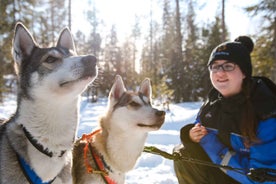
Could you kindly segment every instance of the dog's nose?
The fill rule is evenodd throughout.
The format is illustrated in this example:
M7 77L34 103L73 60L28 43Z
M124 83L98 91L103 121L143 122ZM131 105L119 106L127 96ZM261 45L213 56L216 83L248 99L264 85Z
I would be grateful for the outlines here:
M95 56L91 55L86 55L88 56L83 56L81 59L81 61L84 67L83 75L86 76L96 76L97 74L97 68L96 64L97 60Z
M161 111L157 110L155 114L158 116L165 116L166 112L165 114L165 111Z
M90 63L91 64L92 62L92 65L96 65L97 59L96 57L92 55L89 55L84 57L80 60L85 63Z

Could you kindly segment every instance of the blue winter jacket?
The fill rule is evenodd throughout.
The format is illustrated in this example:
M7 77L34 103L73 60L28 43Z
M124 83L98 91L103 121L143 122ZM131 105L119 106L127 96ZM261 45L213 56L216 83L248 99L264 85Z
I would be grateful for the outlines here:
M200 144L213 162L217 164L225 165L230 166L234 168L242 168L242 174L231 170L224 170L227 174L236 180L244 184L254 183L258 183L251 180L246 175L251 168L267 168L276 169L276 118L270 118L260 122L258 128L257 132L257 136L261 142L253 145L248 149L244 146L242 137L239 135L231 132L230 139L232 148L231 150L220 141L217 136L218 132L216 129L208 129L208 134L201 139ZM264 182L267 183L276 183L274 182Z

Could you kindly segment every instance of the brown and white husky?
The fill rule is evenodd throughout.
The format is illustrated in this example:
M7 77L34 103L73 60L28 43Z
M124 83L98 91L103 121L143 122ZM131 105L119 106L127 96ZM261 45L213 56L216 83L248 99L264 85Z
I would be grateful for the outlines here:
M123 184L125 180L125 173L133 168L137 160L142 153L148 132L158 130L163 124L165 117L165 112L153 108L151 104L151 93L152 91L149 79L145 79L142 83L138 92L133 92L127 91L120 76L116 76L116 78L109 95L107 111L105 115L100 120L98 129L87 135L83 135L75 144L73 151L73 166L72 171L73 179L73 183L77 184L94 183L99 184L110 183Z

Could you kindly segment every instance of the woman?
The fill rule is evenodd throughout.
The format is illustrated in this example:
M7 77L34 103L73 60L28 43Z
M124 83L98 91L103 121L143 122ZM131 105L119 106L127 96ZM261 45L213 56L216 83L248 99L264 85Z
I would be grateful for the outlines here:
M206 101L201 108L195 123L184 126L181 130L181 139L183 146L174 151L179 152L183 156L222 165L226 165L235 168L240 168L239 172L192 163L182 160L174 161L175 172L180 184L199 184L210 183L208 184L256 183L252 179L246 175L251 168L265 168L276 169L276 99L275 84L268 79L263 77L252 77L252 69L250 53L253 49L254 45L251 39L246 36L240 36L233 42L225 42L216 47L213 51L208 62L208 67L213 88L210 92Z

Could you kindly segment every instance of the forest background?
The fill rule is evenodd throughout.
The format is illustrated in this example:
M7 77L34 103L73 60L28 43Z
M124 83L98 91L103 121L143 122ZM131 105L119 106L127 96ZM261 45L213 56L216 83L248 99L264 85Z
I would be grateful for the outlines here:
M198 15L195 10L200 10L210 1L188 0L149 0L147 6L148 11L142 16L137 14L133 18L133 24L128 26L129 34L122 36L117 30L116 24L107 25L97 6L97 0L11 0L0 0L0 7L0 95L12 89L17 83L14 74L11 52L13 32L16 22L21 21L26 25L34 36L38 43L42 46L54 45L60 31L67 26L70 30L79 20L73 21L72 11L76 4L85 3L86 8L81 11L86 23L79 24L77 30L73 34L78 54L94 54L98 59L99 75L95 83L89 87L85 94L93 96L92 100L96 100L98 96L106 96L112 84L116 74L120 74L123 78L127 87L134 90L142 79L146 77L150 78L153 86L154 98L169 99L176 103L187 101L199 101L205 98L210 88L209 76L206 64L213 48L222 42L231 40L225 16L232 16L225 12L228 2L224 0L217 0L214 4L217 8L216 15L205 22L196 21ZM257 16L259 23L255 25L257 31L250 35L255 42L255 46L251 55L253 64L253 75L259 75L266 76L276 82L276 0L259 0L255 4L245 7L240 7L246 16L253 18ZM121 4L113 13L127 10L127 5ZM154 16L158 8L159 17ZM111 6L107 2L106 6ZM108 27L108 32L104 28Z

